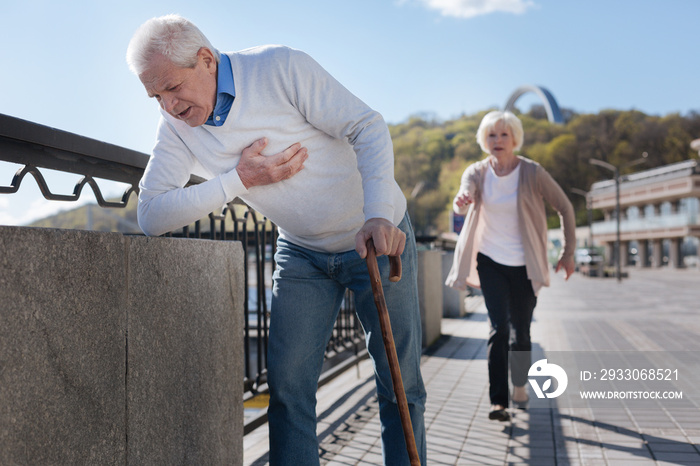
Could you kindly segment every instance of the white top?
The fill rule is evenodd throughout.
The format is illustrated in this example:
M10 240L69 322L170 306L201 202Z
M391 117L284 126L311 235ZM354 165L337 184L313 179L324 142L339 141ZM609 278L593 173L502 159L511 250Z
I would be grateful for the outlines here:
M282 46L263 46L229 54L235 82L236 96L225 123L219 127L204 125L193 128L163 111L157 134L157 141L140 186L138 217L140 226L147 235L159 235L194 222L238 197L279 226L280 237L310 249L328 252L340 252L355 249L354 236L367 219L380 217L399 225L406 211L406 200L393 175L393 149L389 131L382 117L353 95L305 53ZM287 180L246 190L235 169L243 149L261 137L267 137L269 142L262 155L275 155L298 141L309 150L303 170ZM191 174L202 176L209 181L183 189Z
M504 176L497 176L493 168L489 162L489 167L486 171L482 197L483 201L482 217L484 228L481 238L480 252L486 255L499 264L510 266L525 266L525 257L522 239L518 224L518 215L517 204L520 164L510 173Z

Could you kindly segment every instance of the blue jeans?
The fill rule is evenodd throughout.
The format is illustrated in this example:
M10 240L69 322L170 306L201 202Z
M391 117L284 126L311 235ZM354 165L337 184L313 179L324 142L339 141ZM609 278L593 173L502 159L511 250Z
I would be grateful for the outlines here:
M331 335L346 288L354 291L356 311L365 332L366 345L374 366L380 413L383 454L385 465L408 465L409 461L379 323L366 263L354 250L342 253L325 253L309 250L280 239L277 246L268 349L268 382L270 390L268 417L270 436L270 465L319 465L319 451L316 433L316 393L327 343ZM402 255L402 279L396 283L388 282L389 264L387 256L378 257L378 261L415 437L422 464L426 464L426 450L424 417L426 394L420 370L422 336L416 277L416 247L410 222L407 215L399 226L407 235L406 249Z

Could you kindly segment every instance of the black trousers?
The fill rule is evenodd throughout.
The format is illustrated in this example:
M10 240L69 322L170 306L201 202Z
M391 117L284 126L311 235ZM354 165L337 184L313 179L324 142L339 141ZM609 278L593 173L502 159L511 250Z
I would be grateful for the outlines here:
M527 373L531 364L530 359L531 346L530 329L533 312L537 302L530 280L528 279L525 266L505 266L494 261L484 254L477 253L477 269L486 306L491 325L487 350L489 380L490 384L489 391L491 404L509 406L509 386L508 382L509 364L509 347L512 352L510 359L511 380L515 386L524 386L527 382Z

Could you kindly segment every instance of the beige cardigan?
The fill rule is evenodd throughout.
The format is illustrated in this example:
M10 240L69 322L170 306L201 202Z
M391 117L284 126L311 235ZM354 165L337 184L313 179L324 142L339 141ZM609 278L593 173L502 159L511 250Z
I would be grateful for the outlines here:
M524 249L527 274L537 295L541 287L549 285L549 269L547 257L547 230L545 206L545 200L558 212L563 230L564 244L560 257L572 258L575 250L575 217L573 207L563 190L542 166L531 160L518 155L521 163L518 190L518 221ZM481 195L488 166L488 158L470 165L462 176L460 194L467 191L475 202L460 209L453 204L454 211L462 216L466 214L465 223L457 242L453 264L446 281L446 285L459 289L466 289L467 285L476 288L481 287L476 269L476 254L478 253L483 225L479 220L482 203Z

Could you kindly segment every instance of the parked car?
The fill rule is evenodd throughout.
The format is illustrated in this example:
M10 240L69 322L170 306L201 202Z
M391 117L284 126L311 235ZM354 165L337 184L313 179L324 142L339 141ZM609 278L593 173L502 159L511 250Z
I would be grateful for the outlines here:
M594 248L578 248L575 252L575 270L590 276L597 276L601 270L604 262L604 256L599 251Z

